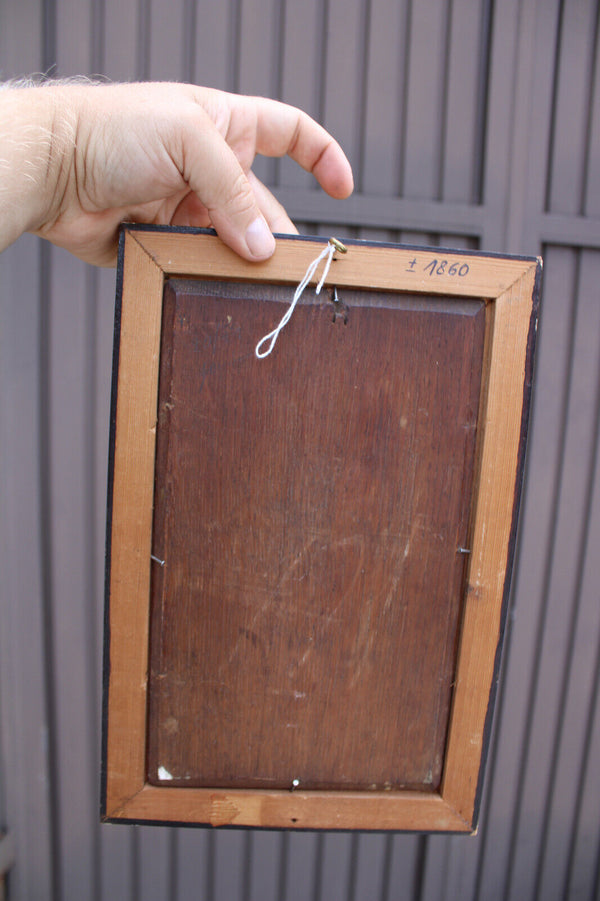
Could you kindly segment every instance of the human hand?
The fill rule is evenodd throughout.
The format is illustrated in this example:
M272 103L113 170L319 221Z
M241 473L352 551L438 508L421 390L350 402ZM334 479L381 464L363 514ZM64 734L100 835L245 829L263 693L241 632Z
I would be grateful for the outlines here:
M3 188L0 194L0 249L29 229L87 261L101 265L115 264L118 229L121 221L214 227L226 244L247 260L268 259L276 246L271 231L292 232L296 230L281 205L250 171L255 155L289 156L314 175L327 193L340 199L349 195L353 188L351 168L336 140L302 111L270 99L245 97L183 84L64 85L60 84L0 90L0 157L4 160Z

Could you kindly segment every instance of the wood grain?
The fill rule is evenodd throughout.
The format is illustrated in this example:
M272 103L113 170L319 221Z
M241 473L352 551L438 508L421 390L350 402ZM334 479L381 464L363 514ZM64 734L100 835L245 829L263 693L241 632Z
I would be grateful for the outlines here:
M269 330L290 301L289 290L188 281L168 282L164 305L153 554L166 564L153 566L148 778L151 782L193 786L289 788L296 779L304 788L437 788L441 779L466 557L457 550L467 543L485 320L484 302L340 291L340 302L315 297L300 305L270 359L258 361L253 352L257 337Z
M351 251L345 255L336 254L325 285L353 287L358 285L378 290L418 292L478 298L495 298L509 289L533 263L512 257L491 257L464 252L357 242L349 245ZM167 274L242 280L248 276L249 264L241 259L215 235L132 231L132 237L142 239L144 249ZM322 251L327 240L278 237L275 255L267 262L251 264L252 279L265 283L273 282L295 285L299 283L311 261ZM465 263L470 267L467 276L458 275L458 268ZM426 268L433 259L439 263L433 274ZM447 261L443 274L436 275L440 262ZM452 263L458 263L457 271L450 275Z
M107 802L109 806L121 803L141 788L144 781L148 639L149 615L150 565L157 393L163 278L162 271L136 242L130 242L128 271L124 275L120 338L119 375L122 384L128 388L117 393L115 455L110 554L110 665L108 737L106 766L112 777L107 782ZM146 291L139 291L140 285L145 285Z
M277 829L337 829L439 831L470 832L471 826L438 794L419 791L389 792L333 792L319 791L301 792L254 790L222 790L195 788L164 788L146 784L123 808L115 810L112 816L116 820L123 817L135 820L157 820L175 823L190 822L216 826L254 826Z
M485 439L481 442L478 481L486 490L480 491L473 513L473 537L456 686L453 702L452 721L448 746L444 793L466 819L472 819L491 710L490 705L503 630L502 615L506 608L510 569L512 565L520 483L518 461L523 449L523 429L526 422L531 373L530 342L536 325L532 320L531 299L533 295L537 267L532 266L526 274L496 301L485 402L482 412Z

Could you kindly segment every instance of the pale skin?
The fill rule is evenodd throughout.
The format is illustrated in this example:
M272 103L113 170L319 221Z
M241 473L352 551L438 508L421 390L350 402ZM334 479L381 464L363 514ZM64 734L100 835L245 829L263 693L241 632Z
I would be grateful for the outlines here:
M0 91L0 252L27 230L67 249L90 264L115 265L119 225L125 221L215 228L221 239L246 260L259 261L269 258L276 248L272 232L294 233L296 229L284 209L250 169L256 154L274 157L288 155L313 175L328 194L339 199L349 196L353 187L351 167L339 145L328 132L298 108L263 98L246 97L189 85L140 83L117 85L61 84L32 87L6 87Z

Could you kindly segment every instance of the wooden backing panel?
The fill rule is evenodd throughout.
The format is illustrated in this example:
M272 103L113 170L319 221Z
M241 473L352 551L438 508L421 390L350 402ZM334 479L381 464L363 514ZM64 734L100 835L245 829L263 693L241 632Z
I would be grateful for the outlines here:
M315 792L221 791L210 789L165 788L145 785L141 791L131 798L112 815L135 820L156 820L168 822L191 822L216 826L232 825L271 828L358 829L366 831L376 829L470 831L470 825L438 795L419 792L352 793L326 792Z
M537 268L533 265L523 278L495 302L494 339L492 344L480 474L480 491L474 517L473 536L455 690L442 792L443 796L460 811L466 820L472 821L478 775L501 628L501 619L514 513L512 501L518 472L523 410L523 381L526 370L531 314L531 300Z
M399 249L395 247L350 244L347 255L336 254L325 283L329 286L362 286L380 290L415 291L465 297L494 298L502 294L531 267L531 260L492 258L433 249ZM141 244L167 274L242 280L249 278L249 264L240 258L216 237L202 234L148 232L132 231L131 236ZM278 238L276 252L268 262L252 264L251 269L254 278L262 283L279 282L286 284L299 284L308 266L323 249L325 242L319 241ZM439 261L432 275L430 267L433 260ZM459 274L463 265L469 269L463 276ZM444 261L443 272L437 274ZM453 263L458 267L451 273Z
M140 788L144 779L147 670L147 637L148 633L155 434L163 274L137 243L125 236L129 263L124 274L114 464L111 546L110 601L110 667L107 763L107 812L111 810Z
M467 542L485 319L483 303L344 291L337 306L327 297L302 303L272 359L256 361L252 335L266 332L289 301L290 289L185 280L168 283L165 294L155 501L154 554L167 562L153 570L148 778L187 786L288 788L296 776L304 788L438 787L442 767L465 559L456 549Z

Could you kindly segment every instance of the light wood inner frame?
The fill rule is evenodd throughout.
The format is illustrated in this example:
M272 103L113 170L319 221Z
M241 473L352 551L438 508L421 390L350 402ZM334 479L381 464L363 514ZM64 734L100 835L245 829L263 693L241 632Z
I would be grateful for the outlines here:
M263 264L246 264L213 235L131 228L125 230L113 462L107 614L110 639L107 652L102 816L108 820L174 822L254 827L471 832L475 827L487 732L489 727L516 527L537 316L540 260L368 244L351 244L348 255L336 254L325 284L488 300L483 388L478 430L478 459L472 515L472 537L452 707L441 789L435 794L412 791L375 792L231 790L151 786L146 779L146 734L151 554L157 402L163 286L168 275L295 285L327 240L278 239L275 255Z

